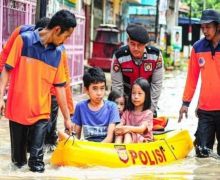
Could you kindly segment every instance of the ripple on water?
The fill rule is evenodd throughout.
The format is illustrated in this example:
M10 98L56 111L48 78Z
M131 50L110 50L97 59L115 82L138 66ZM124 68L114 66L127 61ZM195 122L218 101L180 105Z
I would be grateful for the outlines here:
M54 167L49 164L50 153L45 154L46 171L43 173L36 173L30 172L27 165L20 169L15 168L11 163L10 158L10 140L8 126L8 121L2 121L1 119L0 124L0 179L21 179L25 180L36 179L51 179L55 180L57 179L61 180L68 179L130 179L200 179L218 179L220 172L220 161L211 158L203 159L195 158L193 150L186 159L177 161L171 164L160 166L147 167L143 166L124 168L114 168L116 169L101 167L82 168L72 167ZM197 103L197 99L194 100L189 110L189 118L183 120L181 124L177 122L178 112L181 105L181 99L185 81L186 72L179 72L175 73L170 73L165 75L165 80L164 80L162 93L158 104L159 108L158 113L160 115L165 115L170 118L167 129L189 129L192 138L196 129L197 123L197 119L194 114L194 109ZM61 116L58 123L59 128L63 129L63 124Z

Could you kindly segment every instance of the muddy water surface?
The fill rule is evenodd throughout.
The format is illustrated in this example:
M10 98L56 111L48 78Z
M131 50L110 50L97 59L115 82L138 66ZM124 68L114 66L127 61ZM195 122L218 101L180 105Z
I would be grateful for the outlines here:
M194 151L192 151L186 159L177 161L174 163L162 166L152 167L134 167L113 169L102 167L84 168L86 169L70 167L53 167L48 163L51 155L49 152L45 154L46 171L43 173L33 173L29 171L27 165L21 169L17 169L11 164L10 157L10 141L9 136L8 121L3 119L0 122L0 179L21 179L25 180L34 179L106 179L181 179L219 179L220 169L220 161L212 158L200 159L194 157ZM189 118L182 121L182 123L177 123L178 113L181 103L181 98L185 81L186 72L172 72L165 75L164 85L159 104L158 114L167 116L170 118L167 129L187 128L190 132L192 139L197 125L197 120L194 114L194 111L197 103L198 91L190 107ZM63 129L63 124L60 117L59 124L59 129ZM79 101L83 96L75 96L76 100Z

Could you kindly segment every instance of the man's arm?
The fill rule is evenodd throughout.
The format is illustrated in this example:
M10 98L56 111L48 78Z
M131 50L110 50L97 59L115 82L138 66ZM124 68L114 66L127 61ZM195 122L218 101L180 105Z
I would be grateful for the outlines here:
M120 65L118 61L115 56L114 54L113 60L111 66L111 75L112 85L112 89L114 89L115 91L115 89L122 93L124 92L123 81L123 76L122 74Z
M17 36L15 40L15 41L12 42L12 47L10 47L10 51L8 55L7 53L7 60L8 61L4 62L5 68L4 66L3 70L1 74L0 85L0 113L4 115L5 108L5 104L3 99L6 87L8 84L10 73L13 68L17 65L19 61L21 56L21 52L23 45L23 41L21 37L22 36Z
M11 71L8 71L4 68L1 74L0 79L0 114L4 115L5 107L4 96L5 90L9 80L10 72Z
M162 56L160 53L157 63L156 68L153 73L152 75L151 88L151 102L152 100L151 109L153 113L156 110L158 101L161 93L162 88L163 76L164 71L163 66L163 61Z
M184 113L186 118L188 117L188 108L195 92L195 91L197 84L200 72L200 68L198 63L196 54L194 48L193 48L191 52L190 59L188 65L188 72L185 87L183 95L183 102L181 107L179 111L179 117L178 122L181 122L182 118Z
M61 110L64 120L65 127L70 131L74 130L73 129L73 126L70 118L70 114L69 112L67 103L66 98L65 87L55 87L55 90L58 104Z

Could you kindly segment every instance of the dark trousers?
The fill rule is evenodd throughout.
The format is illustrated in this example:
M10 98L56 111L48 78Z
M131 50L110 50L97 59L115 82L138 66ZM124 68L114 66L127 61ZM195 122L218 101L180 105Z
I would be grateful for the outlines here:
M58 139L57 130L57 125L58 111L59 109L58 104L56 98L56 96L51 96L51 115L50 119L48 123L48 126L45 140L45 144L56 145L57 139Z
M206 111L199 109L198 109L197 113L199 118L197 131L195 135L196 137L196 141L197 145L202 147L206 147L210 149L213 149L213 147L215 140L215 136L216 138L218 143L217 146L217 152L220 156L220 111Z
M30 143L30 155L29 159L28 164L30 168L34 167L40 167L44 168L43 155L43 146L47 129L48 121L49 120L40 120L34 124L30 126L23 125L12 121L9 121L10 132L11 142L11 155L12 161L16 166L20 167L27 163L27 141L29 135L31 140Z

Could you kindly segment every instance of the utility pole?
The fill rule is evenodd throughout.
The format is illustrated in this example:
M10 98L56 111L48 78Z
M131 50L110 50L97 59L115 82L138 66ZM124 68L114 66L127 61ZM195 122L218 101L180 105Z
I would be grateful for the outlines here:
M157 43L158 32L159 26L159 0L157 0L156 3L156 11L155 24L155 42Z
M192 23L191 19L192 13L192 0L190 0L190 5L189 20L189 25L188 34L189 48L189 55L190 53L192 42Z
M37 0L36 14L35 18L35 22L36 22L41 18L46 16L46 12L47 4L48 0Z

